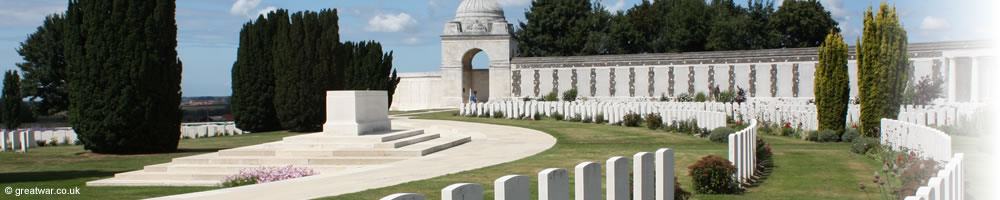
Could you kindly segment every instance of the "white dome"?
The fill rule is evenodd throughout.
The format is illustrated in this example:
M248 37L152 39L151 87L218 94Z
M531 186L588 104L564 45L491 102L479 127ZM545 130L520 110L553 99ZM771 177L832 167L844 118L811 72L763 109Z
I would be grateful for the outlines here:
M504 19L504 12L502 8L499 3L494 0L463 0L459 6L457 12L456 19L473 18L479 18Z

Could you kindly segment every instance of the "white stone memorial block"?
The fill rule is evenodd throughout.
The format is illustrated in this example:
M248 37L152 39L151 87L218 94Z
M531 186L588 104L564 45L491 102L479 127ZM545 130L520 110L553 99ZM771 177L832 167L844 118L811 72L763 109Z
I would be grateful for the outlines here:
M633 156L634 163L633 166L633 190L632 192L634 196L633 199L638 200L654 200L654 188L653 188L655 172L654 171L654 157L652 153L646 152L639 152Z
M568 171L557 168L550 168L542 171L538 174L539 190L539 200L568 200L569 195L568 180Z
M442 191L442 200L483 200L483 190L482 186L478 184L468 183L459 183L446 186Z
M397 193L382 198L379 200L425 200L424 195L420 194L410 193Z
M673 200L674 196L674 150L669 148L663 148L655 151L655 177L656 183L653 184L656 186L656 200Z
M591 162L584 162L579 164L575 168L575 183L574 181L575 189L575 200L599 200L602 198L601 193L601 168L600 164Z
M597 68L596 71L596 80L595 84L596 92L596 96L603 97L610 96L610 68ZM620 76L617 73L616 76ZM615 83L618 84L620 83Z
M606 166L607 176L606 180L607 200L631 200L631 190L629 180L630 164L628 159L624 157L618 156L617 157L613 157L607 160Z
M506 175L494 181L494 196L495 200L530 200L530 179L528 176L516 175Z
M386 91L328 91L327 96L326 123L323 125L324 133L335 135L351 135L356 136L374 132L390 130L391 126L388 116L388 101Z
M614 97L630 97L629 88L629 68L612 68L615 72L615 79L616 83L615 87L616 93L615 91Z

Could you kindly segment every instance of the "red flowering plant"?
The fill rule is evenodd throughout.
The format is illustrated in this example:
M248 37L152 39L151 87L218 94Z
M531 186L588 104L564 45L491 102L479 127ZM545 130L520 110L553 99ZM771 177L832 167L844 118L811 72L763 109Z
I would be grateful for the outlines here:
M872 183L880 189L887 199L900 199L905 196L913 195L917 188L928 181L932 177L941 169L941 164L929 158L921 157L920 152L914 151L904 148L899 149L895 151L887 145L879 145L874 151L870 151L869 155L883 162L882 169L875 172Z

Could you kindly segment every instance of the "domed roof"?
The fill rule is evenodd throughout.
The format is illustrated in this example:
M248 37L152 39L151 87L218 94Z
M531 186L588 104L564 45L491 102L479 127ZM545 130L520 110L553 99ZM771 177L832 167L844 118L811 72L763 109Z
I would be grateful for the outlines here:
M502 8L499 3L494 0L463 0L459 6L457 12L456 19L469 18L485 18L504 19L504 12Z

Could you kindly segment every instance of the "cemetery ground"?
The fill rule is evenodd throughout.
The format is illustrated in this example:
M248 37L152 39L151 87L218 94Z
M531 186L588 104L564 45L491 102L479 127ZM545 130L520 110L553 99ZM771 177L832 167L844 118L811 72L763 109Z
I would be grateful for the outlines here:
M587 161L601 163L603 175L607 159L614 156L623 156L631 159L636 152L653 152L660 148L671 148L675 150L675 174L683 188L690 193L694 191L687 168L705 155L727 156L727 144L711 142L707 139L639 127L625 127L588 123L557 121L547 118L540 121L476 118L454 116L457 111L416 115L418 119L440 119L514 126L538 130L552 135L559 140L554 147L539 154L512 162L399 185L331 197L325 199L376 199L395 193L405 192L425 194L428 199L440 199L440 189L455 183L482 183L486 199L493 199L493 180L505 175L516 174L532 177L532 197L537 197L537 173L545 168L562 168L571 171L569 181L573 182L573 169L576 164ZM872 184L873 171L881 168L879 162L864 156L854 154L850 152L848 143L817 143L786 137L761 134L770 144L774 153L774 166L762 182L739 195L712 195L694 194L691 199L885 199L878 187ZM867 186L865 191L859 188L859 182Z
M676 152L675 172L682 187L689 192L694 192L687 167L702 157L710 154L727 157L726 144L713 143L703 138L638 127L626 127L588 123L558 121L548 118L538 121L462 117L454 115L455 111L431 113L417 114L415 118L462 121L513 126L539 130L559 139L554 147L539 154L511 162L419 181L326 198L331 199L377 199L393 193L412 192L427 195L428 199L440 199L440 189L450 184L467 182L482 184L486 199L493 199L493 181L503 175L516 174L531 176L532 197L537 197L537 173L546 168L564 168L572 172L575 165L583 161L597 162L604 168L607 157L624 156L630 159L637 152L652 152L660 148L673 148ZM81 146L49 146L30 149L28 153L0 152L0 187L31 188L80 188L81 195L41 197L46 198L97 199L138 199L218 189L220 187L86 187L85 182L112 177L116 173L138 170L147 165L169 162L172 158L214 152L218 150L281 140L281 138L294 135L286 132L269 132L226 137L217 137L181 140L178 153L141 155L95 155L83 150ZM770 144L774 153L774 166L761 183L748 189L743 195L712 195L694 194L692 199L885 199L879 188L871 183L873 172L881 168L879 162L867 157L851 153L848 143L815 143L794 138L761 134ZM965 152L969 161L967 171L969 181L974 183L983 170L985 155L977 152L985 152L981 139L965 136L954 136L955 152ZM974 184L967 184L967 191L972 193L988 191L988 188L976 188ZM859 189L859 183L865 184L866 190Z
M113 177L117 173L139 170L148 165L169 162L173 158L215 152L219 150L276 141L295 134L284 132L267 132L235 136L200 138L196 139L184 139L180 141L179 151L175 153L132 155L96 155L84 150L82 145L62 146L49 146L29 149L28 153L0 152L0 187L27 188L80 188L80 194L60 196L22 195L21 198L99 199L137 199L217 189L218 187L86 187L86 182Z

